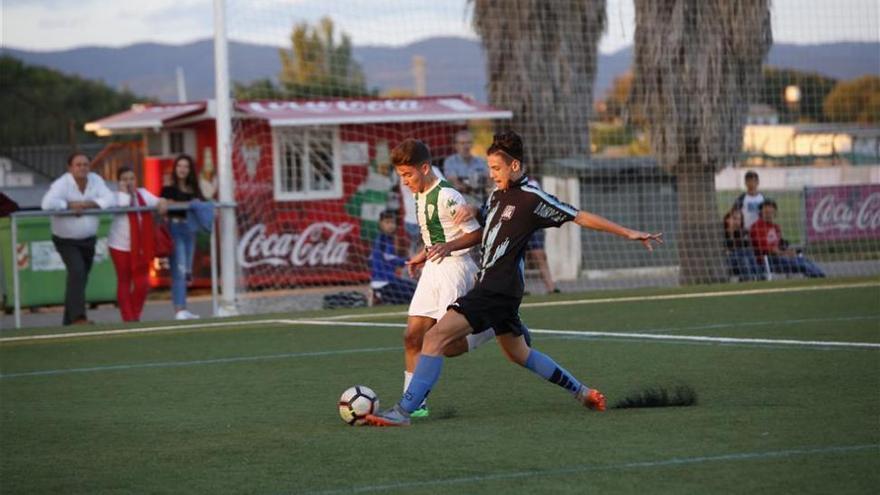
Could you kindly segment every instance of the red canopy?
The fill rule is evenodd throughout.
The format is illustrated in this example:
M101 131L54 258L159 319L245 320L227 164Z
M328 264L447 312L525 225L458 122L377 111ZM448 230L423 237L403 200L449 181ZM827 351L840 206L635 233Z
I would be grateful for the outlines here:
M160 129L175 120L205 111L207 104L204 102L152 105L135 104L130 110L85 124L85 131L95 132L100 135L106 135L115 132L129 132L147 129Z
M477 119L510 119L513 112L497 109L464 96L455 95L405 98L377 98L280 101L242 101L235 104L235 118L256 118L268 120L271 126L290 126L383 123L453 121ZM189 121L192 118L215 118L211 108L206 102L148 105L134 105L131 110L85 124L85 130L102 135L123 132L136 132L150 129L155 130Z

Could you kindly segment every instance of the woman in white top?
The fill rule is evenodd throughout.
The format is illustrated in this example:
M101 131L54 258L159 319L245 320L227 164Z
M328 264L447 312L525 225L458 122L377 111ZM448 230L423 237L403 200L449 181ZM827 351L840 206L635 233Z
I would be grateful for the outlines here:
M79 214L83 210L99 208L103 209L116 205L113 195L100 176L90 171L91 159L83 153L75 152L68 157L67 164L68 171L52 183L49 190L42 199L41 206L43 210L74 211L76 215L61 215L51 217L52 240L67 270L63 321L64 325L93 323L87 319L85 293L89 274L95 256L96 236L99 225L99 216Z
M131 212L116 215L111 226L108 241L109 250L117 275L117 299L123 322L139 321L146 298L148 287L149 266L154 256L154 231L153 216L151 212ZM167 205L165 200L157 197L144 188L138 188L136 175L130 167L121 167L117 172L119 191L116 196L118 206L142 206L157 207L161 215L165 213Z

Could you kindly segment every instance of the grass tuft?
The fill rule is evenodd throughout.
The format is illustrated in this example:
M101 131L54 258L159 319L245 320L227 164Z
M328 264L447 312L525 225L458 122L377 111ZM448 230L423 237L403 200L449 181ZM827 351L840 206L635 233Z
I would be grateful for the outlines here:
M671 393L665 386L650 386L638 391L629 394L615 403L611 408L615 409L640 408L665 407L685 407L697 405L697 393L693 388L687 385L681 384L674 387Z

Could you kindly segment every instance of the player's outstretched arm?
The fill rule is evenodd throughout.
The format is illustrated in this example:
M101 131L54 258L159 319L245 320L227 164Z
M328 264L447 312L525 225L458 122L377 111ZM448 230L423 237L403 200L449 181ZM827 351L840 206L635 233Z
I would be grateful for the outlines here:
M612 233L628 239L641 241L648 251L653 251L653 243L663 244L662 233L656 233L654 234L638 231L624 227L600 216L584 211L579 211L574 220L575 223L585 228Z

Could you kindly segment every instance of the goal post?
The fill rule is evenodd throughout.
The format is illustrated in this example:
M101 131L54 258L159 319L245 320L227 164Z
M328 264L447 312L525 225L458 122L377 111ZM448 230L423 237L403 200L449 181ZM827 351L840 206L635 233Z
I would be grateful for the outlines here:
M214 56L217 158L219 190L219 201L224 202L235 202L232 163L232 105L229 78L227 32L226 27L226 0L214 0L213 6L214 20ZM230 316L238 313L236 306L236 265L234 256L237 233L236 210L227 208L220 211L220 229L221 302L216 316Z

